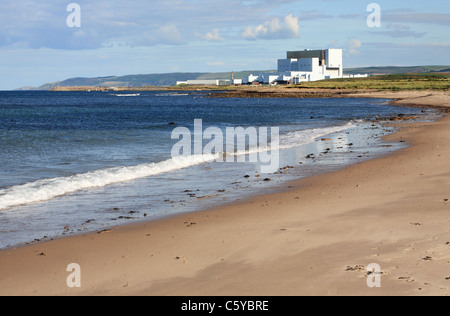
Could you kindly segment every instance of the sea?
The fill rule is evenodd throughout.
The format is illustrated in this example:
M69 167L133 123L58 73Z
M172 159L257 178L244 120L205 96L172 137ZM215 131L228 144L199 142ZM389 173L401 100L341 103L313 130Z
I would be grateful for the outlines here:
M90 92L3 91L0 94L0 249L25 245L72 235L98 231L130 223L160 219L182 213L204 210L242 200L254 195L282 190L293 180L338 169L403 148L404 143L386 144L381 138L396 130L381 123L389 117L401 115L437 115L434 111L390 106L387 100L370 99L216 98L209 91ZM243 153L239 162L237 152L216 151L212 157L204 159L193 154L174 158L172 149L180 140L179 136L173 137L176 130L195 132L194 122L202 121L201 133L211 127L226 134L227 128L278 129L277 140L270 138L267 153L278 153L278 164L273 173L261 173L263 162L246 159ZM236 156L235 161L219 161L217 157ZM245 148L249 156L253 149L249 141Z

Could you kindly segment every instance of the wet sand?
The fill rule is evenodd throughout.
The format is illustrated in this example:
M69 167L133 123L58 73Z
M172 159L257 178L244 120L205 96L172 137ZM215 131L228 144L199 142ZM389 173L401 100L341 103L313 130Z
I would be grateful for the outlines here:
M450 289L450 165L447 160L450 155L450 117L445 117L436 122L404 124L400 132L388 137L391 142L405 141L411 146L385 157L360 163L339 171L303 179L287 185L285 192L255 197L244 202L211 210L181 215L159 221L125 226L102 232L70 237L16 249L0 251L0 295L450 295ZM448 106L450 101L447 93L430 96L414 95L392 95L409 105L414 103L418 106ZM382 270L381 288L369 288L366 283L367 273L365 267L372 263L379 264ZM81 266L81 288L67 288L66 280L70 273L65 270L71 262ZM385 94L372 97L387 98Z

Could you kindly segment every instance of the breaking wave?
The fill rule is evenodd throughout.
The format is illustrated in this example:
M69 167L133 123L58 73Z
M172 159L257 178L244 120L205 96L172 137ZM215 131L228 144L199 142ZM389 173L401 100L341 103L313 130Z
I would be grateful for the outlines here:
M0 189L0 210L4 210L10 208L34 203L47 201L57 197L88 189L99 188L114 184L126 182L170 172L206 163L215 161L222 153L191 156L183 156L169 159L161 162L142 164L134 166L109 168L71 176L39 180L21 185ZM291 148L312 142L321 137L346 130L354 126L351 122L344 125L295 131L279 136L277 147L251 148L249 150L232 153L227 153L235 156L244 155L272 150L278 150Z

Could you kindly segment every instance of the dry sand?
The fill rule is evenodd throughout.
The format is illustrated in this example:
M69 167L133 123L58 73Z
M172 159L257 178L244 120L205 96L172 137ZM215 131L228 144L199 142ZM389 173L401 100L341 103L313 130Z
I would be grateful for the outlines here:
M450 186L450 117L445 117L434 123L417 123L405 125L401 132L389 137L390 141L406 140L411 146L386 157L364 162L333 173L303 179L291 184L287 192L255 197L242 203L202 212L186 214L159 221L116 228L109 232L82 235L0 252L0 295L450 295ZM366 265L378 263L382 268L381 288L369 288L366 284ZM80 264L82 288L69 289L65 281L70 274L66 270L69 263ZM448 96L437 96L440 104L449 104Z
M425 90L423 91L414 91L392 92L387 91L385 92L363 92L353 93L348 96L351 97L376 98L380 98L395 99L392 103L396 105L411 106L427 107L438 108L450 108L450 92L446 91L429 91Z

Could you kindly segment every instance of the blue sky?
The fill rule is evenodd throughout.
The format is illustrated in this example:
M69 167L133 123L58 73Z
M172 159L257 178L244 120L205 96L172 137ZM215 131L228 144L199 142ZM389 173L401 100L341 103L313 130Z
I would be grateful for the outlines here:
M328 48L344 48L344 67L374 66L450 65L450 2L446 0L410 1L403 0L375 1L381 6L381 28L370 28L367 24L367 6L374 0L249 0L245 1L229 0L130 0L124 1L102 0L1 0L0 8L0 91L25 86L35 86L72 77L90 77L118 75L176 72L217 72L276 69L276 59L285 57L286 51L293 50ZM81 9L81 27L69 28L66 21L70 13L65 10L71 2L79 4Z

